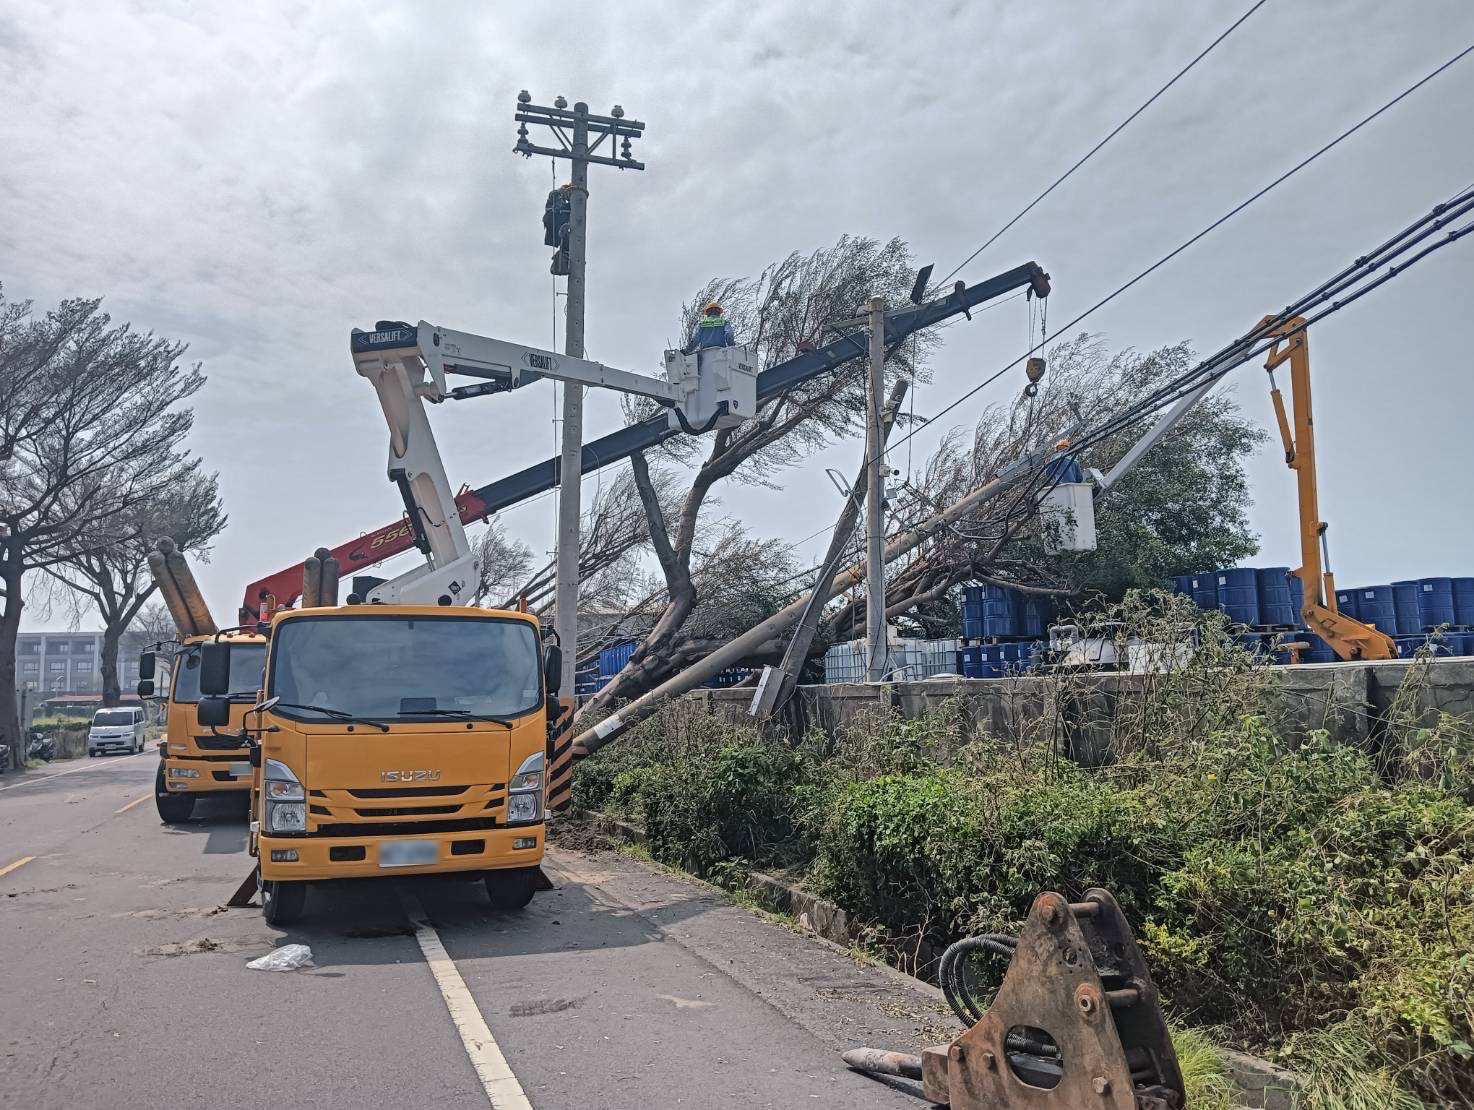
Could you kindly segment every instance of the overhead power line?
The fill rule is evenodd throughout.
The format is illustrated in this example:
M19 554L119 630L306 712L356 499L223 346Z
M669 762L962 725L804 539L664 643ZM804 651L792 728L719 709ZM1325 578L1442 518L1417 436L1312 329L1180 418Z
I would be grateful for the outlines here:
M1474 43L1467 47L1271 181L1256 192L1076 316L1062 327L1055 329L1056 334L1067 332L1140 282L1296 174L1474 51ZM1042 344L1036 344L948 404L922 424L913 428L886 448L887 453L899 447L942 416L952 411L1034 354Z
M1355 262L1181 375L1148 394L1078 439L1072 450L1080 451L1151 415L1267 351L1275 343L1283 341L1343 309L1403 273L1433 253L1474 233L1474 187L1467 187ZM1289 330L1280 330L1297 317L1303 321ZM1443 237L1430 242L1441 231Z
M1038 204L1079 169L1174 85L1261 7L1268 0L1258 0L1186 65L1053 182L938 283L945 284L1004 234Z

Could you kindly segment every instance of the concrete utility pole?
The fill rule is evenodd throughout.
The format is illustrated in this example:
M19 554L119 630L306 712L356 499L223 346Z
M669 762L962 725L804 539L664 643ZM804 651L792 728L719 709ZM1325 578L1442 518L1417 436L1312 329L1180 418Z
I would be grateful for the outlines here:
M767 719L784 705L797 687L799 677L818 629L824 609L830 600L829 583L838 570L841 559L852 535L866 497L864 486L869 456L868 443L859 473L854 480L834 530L814 588L809 595L794 633L778 666L766 668L749 710L750 715L759 719ZM900 378L894 385L882 415L881 432L883 441L888 437L909 386L906 378Z
M585 289L588 165L594 162L622 169L644 170L644 164L631 159L630 140L642 136L645 124L624 118L624 110L616 104L609 116L590 115L586 102L577 102L569 112L565 98L558 96L552 108L532 105L529 92L519 92L515 119L519 124L518 141L513 150L529 158L538 153L572 161L566 241L567 309L565 353L572 357L584 358ZM558 534L555 598L555 622L562 651L562 690L565 697L573 697L577 662L577 605L579 582L583 405L583 387L565 382L560 445ZM560 148L536 146L528 141L528 123L546 126L560 142ZM621 139L621 153L618 158L595 153L607 138L613 147L613 139Z
M886 628L884 545L884 440L881 427L882 397L886 351L884 300L873 296L868 302L869 354L866 436L867 606L867 680L873 682L882 681L889 669L889 653Z

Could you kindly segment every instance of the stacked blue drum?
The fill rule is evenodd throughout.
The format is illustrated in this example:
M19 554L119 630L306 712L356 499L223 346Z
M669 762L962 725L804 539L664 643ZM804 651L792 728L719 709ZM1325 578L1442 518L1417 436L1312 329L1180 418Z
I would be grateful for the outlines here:
M1336 610L1396 638L1400 653L1409 656L1426 643L1438 655L1474 655L1474 577L1431 577L1370 586L1341 588L1336 591ZM1170 591L1190 597L1199 608L1221 610L1237 628L1235 638L1252 652L1271 648L1277 633L1293 633L1293 639L1311 646L1300 654L1305 661L1332 661L1335 653L1323 640L1304 629L1302 616L1304 584L1285 567L1261 568L1232 568L1174 576L1167 584ZM1288 652L1274 652L1275 661L1287 661Z
M962 634L964 641L983 641L976 644L966 644L958 651L959 668L965 677L997 677L1030 669L1036 644L1047 636L1049 623L1053 618L1053 607L1049 597L991 584L964 587Z

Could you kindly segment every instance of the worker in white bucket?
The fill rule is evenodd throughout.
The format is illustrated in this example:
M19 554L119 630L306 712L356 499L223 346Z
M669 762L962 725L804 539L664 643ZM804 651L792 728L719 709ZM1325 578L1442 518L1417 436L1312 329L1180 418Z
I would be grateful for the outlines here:
M706 306L691 335L689 342L683 350L684 355L707 349L736 346L735 337L730 325L724 316L722 306L716 302L711 302Z

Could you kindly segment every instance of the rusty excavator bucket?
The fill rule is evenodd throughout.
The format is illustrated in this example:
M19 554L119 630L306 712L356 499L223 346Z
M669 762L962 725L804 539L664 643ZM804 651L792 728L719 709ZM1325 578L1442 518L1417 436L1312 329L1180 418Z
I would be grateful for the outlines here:
M919 1057L859 1048L844 1055L847 1063L860 1070L920 1079L925 1099L960 1110L1186 1110L1183 1081L1146 964L1116 900L1104 889L1091 889L1078 904L1046 891L1034 901L996 997L975 1023L950 1044L926 1048ZM1008 951L1008 938L989 938L995 951Z

